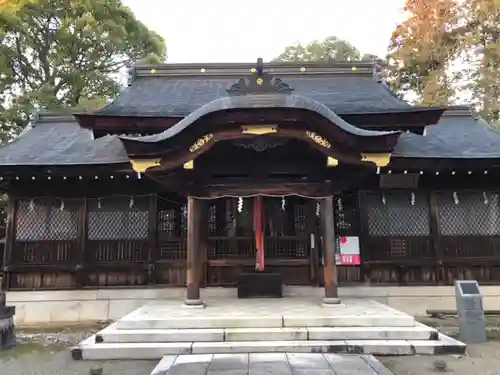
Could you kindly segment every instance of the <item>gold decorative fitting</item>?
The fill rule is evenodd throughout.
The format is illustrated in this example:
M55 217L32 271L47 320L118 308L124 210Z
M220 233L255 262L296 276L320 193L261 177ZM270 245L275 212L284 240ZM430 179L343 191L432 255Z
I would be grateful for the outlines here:
M151 73L154 73L152 74L156 73L156 69L151 69Z
M305 67L301 67L300 70L301 72L305 72L306 70L306 68Z
M197 140L197 141L190 146L189 151L191 152L195 152L206 145L213 137L213 134L210 133Z
M389 164L391 155L390 153L382 153L378 154L362 154L361 156L361 160L365 162L370 162L374 163L377 167L385 167Z
M357 69L358 68L354 66L350 69L352 69L352 71L356 71Z
M321 146L325 148L331 148L331 145L326 139L315 133L310 131L306 131L306 135L310 138L316 143Z
M339 162L338 160L334 158L329 156L327 159L327 167L334 167L338 166Z
M252 68L249 70L253 73L257 72L256 71L256 68Z
M160 165L160 159L139 159L135 160L131 159L130 161L132 165L133 170L136 172L141 173L145 172L148 168L155 167Z
M206 69L205 68L201 68L200 71L202 73L206 72Z
M262 85L264 82L263 78L260 78L260 77L256 79L256 82L258 85Z
M191 160L189 161L185 163L184 163L183 167L184 169L188 169L189 170L194 169L194 162L195 161Z
M241 128L243 134L262 135L264 134L275 133L279 130L277 125L252 125L250 126L244 126Z

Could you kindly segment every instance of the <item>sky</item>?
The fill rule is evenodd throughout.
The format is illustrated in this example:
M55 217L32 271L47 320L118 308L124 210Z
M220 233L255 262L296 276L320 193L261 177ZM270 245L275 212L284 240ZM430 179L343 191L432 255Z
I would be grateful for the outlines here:
M349 41L363 53L385 56L391 34L398 22L404 19L403 0L251 0L123 0L124 4L131 8L138 19L165 38L167 46L168 62L175 63L216 62L254 62L259 56L268 61L279 55L286 46L297 42L306 43L312 40L333 36Z

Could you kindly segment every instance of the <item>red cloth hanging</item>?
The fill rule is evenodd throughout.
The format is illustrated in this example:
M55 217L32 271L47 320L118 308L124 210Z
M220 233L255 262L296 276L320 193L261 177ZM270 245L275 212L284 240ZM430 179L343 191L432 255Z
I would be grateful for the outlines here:
M255 236L256 252L256 268L259 272L264 270L264 241L263 224L264 220L263 209L263 196L255 196L253 204L253 224Z

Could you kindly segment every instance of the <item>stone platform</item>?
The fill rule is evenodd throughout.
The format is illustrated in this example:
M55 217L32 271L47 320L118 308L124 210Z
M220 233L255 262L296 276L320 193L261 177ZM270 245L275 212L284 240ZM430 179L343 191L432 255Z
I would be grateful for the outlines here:
M187 354L285 352L351 353L385 355L401 355L451 353L461 354L465 352L465 345L438 332L434 329L419 323L411 316L377 302L364 299L346 299L339 305L324 308L318 299L290 297L282 299L206 299L207 307L203 309L183 306L182 300L172 300L144 306L125 316L72 349L74 359L106 360L111 359L161 359L164 355Z

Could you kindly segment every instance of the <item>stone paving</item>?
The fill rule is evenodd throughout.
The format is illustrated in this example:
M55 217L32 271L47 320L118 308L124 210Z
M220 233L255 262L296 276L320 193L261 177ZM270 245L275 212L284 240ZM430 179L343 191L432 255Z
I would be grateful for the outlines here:
M163 358L150 375L277 375L393 375L390 371L372 356L323 354L317 353L255 353L251 354L218 354L167 356Z

